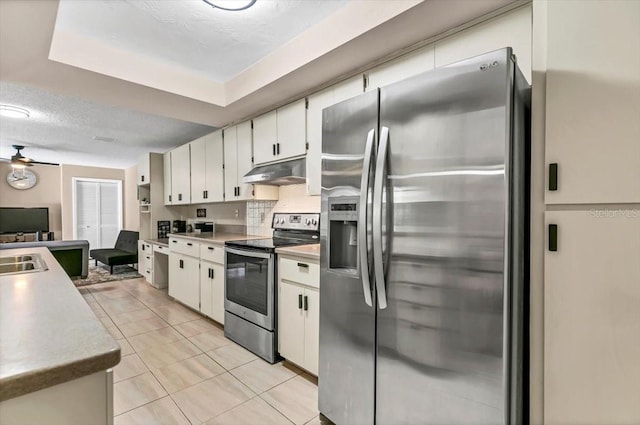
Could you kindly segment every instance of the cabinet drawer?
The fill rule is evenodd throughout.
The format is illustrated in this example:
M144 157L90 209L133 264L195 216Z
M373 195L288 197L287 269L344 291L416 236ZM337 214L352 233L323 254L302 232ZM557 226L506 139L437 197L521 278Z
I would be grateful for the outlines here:
M200 244L200 258L205 261L216 262L214 263L224 264L224 246L208 244Z
M169 249L168 247L160 245L154 245L153 251L156 252L162 253L163 254L168 255L170 250Z
M280 258L278 274L280 278L310 286L317 288L319 288L319 264L313 261L301 259L287 258Z
M152 267L150 267L140 271L145 278L147 282L151 283L152 281L153 283L153 276Z
M153 267L153 253L149 251L144 251L142 257L137 260L139 260L139 264L143 264L145 268L146 267L151 268Z
M194 257L199 258L200 250L200 243L177 238L170 238L169 245L170 251L180 253Z

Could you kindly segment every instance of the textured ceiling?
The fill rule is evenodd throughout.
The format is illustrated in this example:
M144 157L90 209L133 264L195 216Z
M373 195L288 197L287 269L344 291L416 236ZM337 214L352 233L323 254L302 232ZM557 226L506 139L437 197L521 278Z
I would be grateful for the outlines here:
M4 82L0 82L0 103L23 107L32 112L29 119L11 118L0 116L0 156L8 159L15 151L10 146L17 143L28 147L22 152L26 157L47 162L121 168L131 167L143 152L163 152L215 130L211 127L105 105L73 97L55 94L39 89ZM112 142L94 140L94 136L113 138Z
M222 83L244 70L346 4L349 0L259 0L248 10L232 12L213 8L200 0L60 0L55 30L60 29L163 64L185 69L192 73L203 75L213 81Z

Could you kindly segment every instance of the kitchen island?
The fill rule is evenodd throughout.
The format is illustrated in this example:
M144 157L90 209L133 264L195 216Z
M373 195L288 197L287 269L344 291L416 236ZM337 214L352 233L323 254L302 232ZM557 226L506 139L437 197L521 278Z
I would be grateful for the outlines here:
M0 251L0 259L35 254L41 258L46 265L42 270L0 275L0 423L18 424L23 423L113 423L113 387L111 369L120 362L120 347L96 316L48 249L40 247L30 247Z

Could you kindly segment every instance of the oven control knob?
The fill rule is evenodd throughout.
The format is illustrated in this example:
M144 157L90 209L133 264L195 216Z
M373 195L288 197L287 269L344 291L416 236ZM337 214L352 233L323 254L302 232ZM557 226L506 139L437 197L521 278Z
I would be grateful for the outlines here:
M310 219L306 219L306 220L305 222L307 226L311 224L311 220Z
M313 226L317 225L317 221L316 219L312 219L311 221L312 225L315 225Z

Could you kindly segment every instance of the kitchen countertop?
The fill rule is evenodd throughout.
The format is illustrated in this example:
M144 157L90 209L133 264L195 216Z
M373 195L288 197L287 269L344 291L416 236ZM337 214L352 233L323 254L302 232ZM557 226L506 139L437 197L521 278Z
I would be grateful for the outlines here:
M166 239L145 239L144 242L159 245L166 247L168 247L168 238L164 238Z
M274 251L278 254L283 254L306 258L317 260L321 259L320 258L320 244L311 244L305 245L278 248Z
M170 233L168 237L176 237L188 239L195 240L199 242L203 242L214 243L222 245L227 241L235 240L239 240L256 239L268 238L270 236L265 236L249 235L233 233L220 233L205 232L201 233Z
M16 397L113 367L120 362L120 347L93 312L82 296L47 248L32 247L0 251L0 257L38 253L49 267L47 271L0 276L0 401Z

